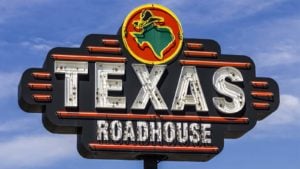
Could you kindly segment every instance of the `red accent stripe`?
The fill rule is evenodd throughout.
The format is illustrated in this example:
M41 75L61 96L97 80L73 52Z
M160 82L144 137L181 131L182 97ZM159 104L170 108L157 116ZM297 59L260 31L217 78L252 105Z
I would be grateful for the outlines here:
M51 74L47 72L33 72L32 75L35 79L40 79L47 80L51 79Z
M253 97L258 97L267 98L271 98L275 95L271 92L261 91L252 91L251 94Z
M210 117L202 116L191 116L169 115L139 114L131 114L109 113L87 112L75 112L57 111L57 116L61 118L76 118L97 119L111 119L132 120L155 120L176 121L186 121L193 122L191 121L198 122L220 123L239 124L247 124L249 121L249 119L245 117L226 117L208 116Z
M260 110L268 110L270 108L270 104L265 102L253 102L252 105L255 109Z
M117 57L101 56L93 56L77 55L73 55L57 54L53 54L52 57L53 59L58 60L76 61L84 61L103 62L119 62L123 63L126 62L126 58L124 57Z
M251 83L253 87L262 88L267 88L269 84L268 82L264 81L252 81Z
M136 145L130 144L122 145L110 144L106 144L90 143L89 146L92 150L99 150L97 151L105 150L109 150L128 151L144 151L163 152L167 152L171 151L176 152L185 152L204 153L218 153L219 149L218 147L214 146L203 146L199 147L191 146L158 146L146 145L148 146L142 145Z
M87 47L90 52L97 52L104 53L117 54L121 54L121 50L122 52L121 48L117 47L119 48L115 47L105 47L93 46L89 46Z
M106 46L119 46L119 41L115 39L102 39L102 43Z
M28 87L31 89L36 90L52 90L52 84L46 83L28 83Z
M187 43L187 48L193 50L199 50L203 48L203 44L199 43Z
M203 67L220 67L229 66L237 68L249 69L251 67L251 63L245 62L234 62L218 61L208 61L192 60L180 60L180 63L183 65L191 65Z
M52 101L52 96L47 94L33 94L32 96L35 101L38 102L48 102Z
M185 53L184 54L185 56L196 57L205 57L212 58L216 58L218 54L217 52L201 51L194 51L187 50L183 52Z
M201 122L218 123L232 123L243 124L247 124L249 121L249 119L245 117L238 117L240 118L234 117L225 117L211 116L207 117L203 116L184 116L166 115L162 115L160 116L162 120L177 121L197 121Z

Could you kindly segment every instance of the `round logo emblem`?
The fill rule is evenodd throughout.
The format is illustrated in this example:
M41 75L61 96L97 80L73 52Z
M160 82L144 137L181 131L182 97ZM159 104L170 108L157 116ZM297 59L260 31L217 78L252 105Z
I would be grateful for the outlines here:
M125 46L129 52L134 58L140 62L148 64L162 64L172 60L175 56L176 57L182 46L183 37L183 33L181 25L178 19L174 13L168 9L160 5L156 4L148 4L139 7L130 12L126 18L122 26L122 39Z

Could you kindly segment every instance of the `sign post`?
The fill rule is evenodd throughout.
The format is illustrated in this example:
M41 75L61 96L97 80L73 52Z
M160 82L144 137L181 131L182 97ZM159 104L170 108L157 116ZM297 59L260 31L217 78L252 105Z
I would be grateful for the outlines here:
M49 51L42 68L30 68L24 72L19 85L19 105L26 112L42 112L44 126L50 131L56 133L67 133L78 134L78 151L83 157L97 159L124 159L129 160L144 159L144 169L156 169L158 161L164 160L179 161L208 161L223 150L224 138L239 138L253 128L257 122L265 118L277 109L279 102L279 91L277 83L272 79L268 78L256 77L254 63L249 57L241 55L222 55L220 46L216 41L207 39L185 38L180 22L174 13L168 9L158 4L147 4L134 9L125 19L117 35L91 34L86 37L79 48L55 48Z
M158 162L156 158L144 158L144 169L157 169L158 167Z

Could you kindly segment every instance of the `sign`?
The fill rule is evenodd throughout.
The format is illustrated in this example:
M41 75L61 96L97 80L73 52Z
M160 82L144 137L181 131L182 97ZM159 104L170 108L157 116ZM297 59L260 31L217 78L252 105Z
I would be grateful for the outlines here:
M115 159L139 159L145 156L150 155L166 160L207 161L222 151L225 138L239 138L253 128L257 122L265 118L278 108L279 100L279 90L276 82L269 78L256 77L254 63L249 57L241 55L226 55L221 53L220 45L214 40L190 38L184 37L182 28L179 20L173 12L159 4L147 4L139 7L130 12L117 35L93 34L87 36L83 41L80 48L55 48L49 51L42 68L31 68L25 71L19 85L19 105L26 112L42 112L44 126L50 131L56 133L69 133L78 135L78 150L81 155L88 158Z

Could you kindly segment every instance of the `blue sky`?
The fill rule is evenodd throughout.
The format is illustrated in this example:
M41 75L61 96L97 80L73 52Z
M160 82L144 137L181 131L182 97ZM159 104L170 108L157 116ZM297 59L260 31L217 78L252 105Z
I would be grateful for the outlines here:
M77 169L85 168L94 169L126 169L142 169L142 161L108 160L90 160L80 157L76 149L76 135L59 135L50 133L42 127L41 114L29 114L21 111L17 104L17 87L22 72L29 67L41 67L48 51L52 48L59 46L68 47L79 46L85 36L92 33L107 34L115 34L126 16L133 8L146 3L160 3L171 9L180 18L183 28L185 37L214 39L220 43L223 54L240 54L250 56L256 64L258 76L272 77L279 83L281 98L281 103L279 109L266 119L258 123L255 128L239 139L225 141L224 150L217 156L208 162L161 162L158 168L163 169L169 168L176 169L186 168L193 169L199 168L206 169L252 168L295 169L300 167L300 111L298 107L300 103L300 78L299 74L300 54L299 42L300 38L300 1L294 0L192 0L157 1L131 0L96 0L92 1L50 0L0 0L0 108L1 112L0 121L0 169L27 169L35 168L48 169L52 168Z

